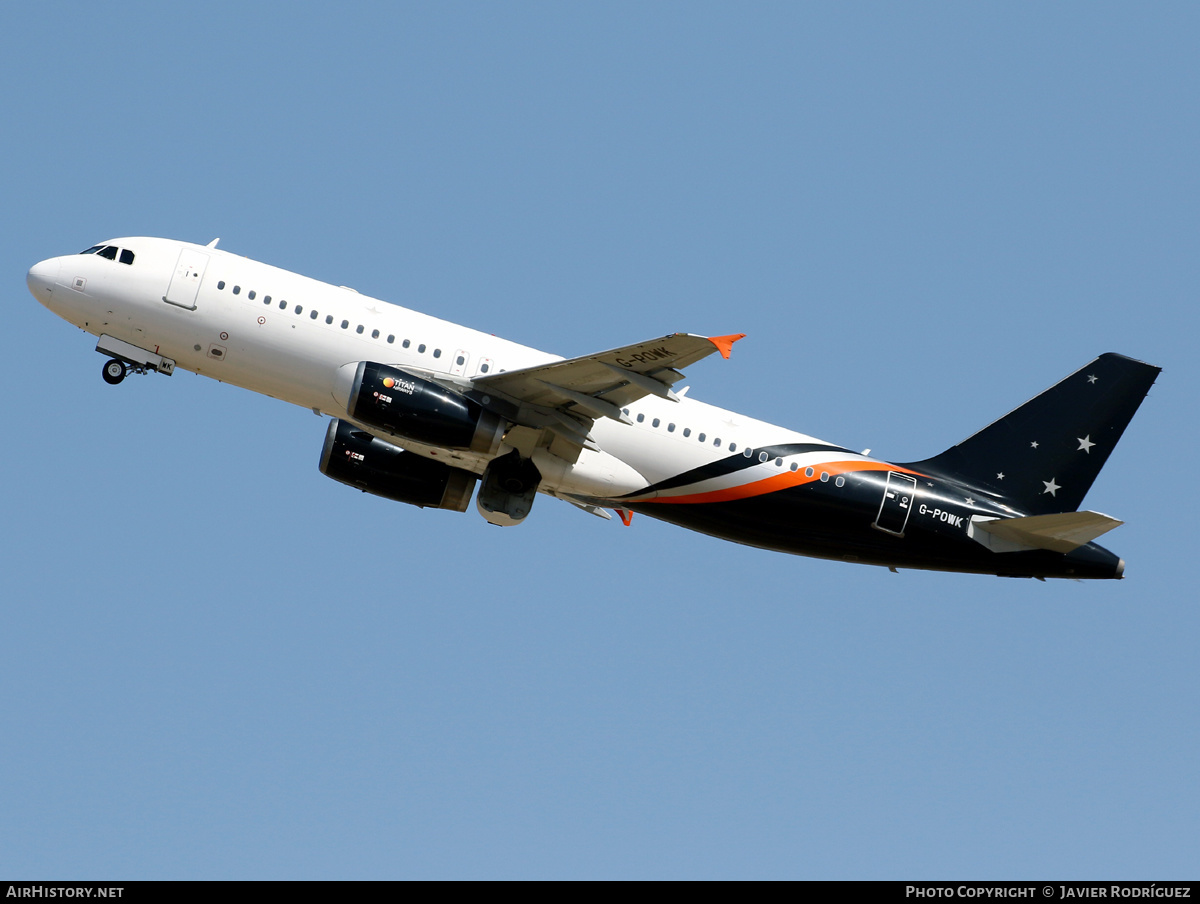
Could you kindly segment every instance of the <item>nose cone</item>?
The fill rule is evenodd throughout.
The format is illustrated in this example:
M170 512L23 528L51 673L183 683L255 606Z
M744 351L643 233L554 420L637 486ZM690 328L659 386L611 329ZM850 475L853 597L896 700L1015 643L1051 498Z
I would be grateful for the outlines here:
M34 264L27 273L27 285L30 291L37 300L44 304L48 302L58 277L61 262L57 257Z

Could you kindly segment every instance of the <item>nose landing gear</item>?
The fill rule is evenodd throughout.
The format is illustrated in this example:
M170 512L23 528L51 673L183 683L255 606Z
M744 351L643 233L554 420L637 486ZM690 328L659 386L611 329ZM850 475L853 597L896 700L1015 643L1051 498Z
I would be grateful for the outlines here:
M105 363L102 370L102 376L105 382L111 385L116 385L122 382L129 373L133 373L143 375L149 372L149 368L140 364L130 363L114 357Z
M107 384L116 385L122 382L129 372L144 374L152 370L159 373L170 375L176 366L174 360L107 335L101 335L95 350L113 356L103 365L102 376Z
M106 362L103 367L102 374L104 381L111 385L116 385L122 382L125 378L127 374L127 368L124 362L114 358Z

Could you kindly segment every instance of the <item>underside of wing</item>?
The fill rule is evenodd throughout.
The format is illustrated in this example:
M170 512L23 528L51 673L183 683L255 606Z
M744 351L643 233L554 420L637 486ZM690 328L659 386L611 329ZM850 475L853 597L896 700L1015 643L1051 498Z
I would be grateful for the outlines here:
M685 376L680 370L717 351L728 358L732 346L743 334L715 337L677 333L660 338L590 355L475 378L473 396L498 397L513 407L508 416L519 423L536 428L547 428L580 445L593 446L589 433L592 422L599 417L608 417L623 422L629 422L621 408L649 394L677 401L671 387Z

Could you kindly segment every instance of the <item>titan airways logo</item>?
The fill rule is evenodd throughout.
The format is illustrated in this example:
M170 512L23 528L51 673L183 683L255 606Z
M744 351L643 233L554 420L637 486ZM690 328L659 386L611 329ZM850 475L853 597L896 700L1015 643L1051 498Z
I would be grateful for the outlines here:
M627 368L632 368L637 364L643 364L667 358L674 357L676 354L665 347L659 347L654 349L650 349L643 352L632 355L627 358L620 358L616 359L616 363L621 366Z
M391 389L411 395L414 394L417 383L403 380L396 380L390 377L387 377L382 381L385 388ZM393 400L377 393L375 394L381 398L385 398L389 403Z

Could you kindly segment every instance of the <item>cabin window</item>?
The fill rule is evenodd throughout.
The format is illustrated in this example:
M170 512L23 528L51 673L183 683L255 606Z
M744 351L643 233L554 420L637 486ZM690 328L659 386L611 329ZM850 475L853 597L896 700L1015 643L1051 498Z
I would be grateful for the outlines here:
M264 297L264 305L270 305L272 298L270 295L268 295Z
M339 326L343 329L347 329L349 325L349 321L347 320L343 320Z
M820 480L823 482L828 482L829 478L828 472L822 471L820 475Z
M425 344L420 344L417 349L419 353L423 354L425 352L426 348Z
M690 437L691 433L691 432L690 428L684 428L682 432L684 437Z
M486 362L480 366L480 371L485 374L489 371L490 367Z
M373 339L377 339L380 335L380 331L378 329L374 329L371 335Z
M239 285L235 285L232 291L232 293L236 295L240 294L241 288Z
M639 413L636 418L638 423L643 423L645 419L644 413Z
M439 349L435 349L433 353L433 357L436 358L440 358L441 354L441 350Z
M256 297L256 291L252 290L248 292L248 299L253 301Z
M334 320L334 319L332 315L327 315L325 319L326 324L331 326Z
M731 442L728 447L730 452L736 452L737 448L737 443Z
M218 290L223 290L225 287L225 283L223 280L218 282L217 286Z
M293 312L297 315L301 314L304 308L300 305L296 305Z
M805 476L811 479L814 475L814 469L811 467L807 467L805 470Z
M460 355L456 358L456 366L461 366L465 364L465 360L464 356Z
M700 433L697 438L698 438L698 441L702 443L706 441L706 434L704 433Z
M364 331L364 326L360 324L356 326L356 333L361 335Z
M783 459L781 458L776 458L775 461L775 465L778 467L782 467L783 463Z
M409 339L404 339L402 343L402 347L406 349L410 347L410 343L411 344Z
M839 475L835 481L835 485L840 488L844 486L845 482L845 478Z
M790 470L793 472L797 471L799 467L797 462L793 462L790 466Z
M123 249L120 253L120 262L123 264L132 265L134 260L134 252L128 249Z
M765 463L769 458L768 453L764 451L760 453L759 457L759 461Z
M720 438L714 438L713 442L714 446L715 447L719 448L721 446L722 442Z
M393 344L395 339L395 338L394 334L389 334L389 335L386 340L388 344Z
M313 309L310 313L310 319L316 320L318 318L319 314L317 310Z
M749 458L753 458L753 450L747 446L743 453L744 457Z
M285 310L288 304L286 300L281 300L279 303L279 309L281 310Z
M660 419L658 418L654 418L652 422L652 427L656 428L659 427L660 423Z

